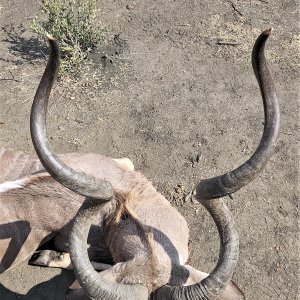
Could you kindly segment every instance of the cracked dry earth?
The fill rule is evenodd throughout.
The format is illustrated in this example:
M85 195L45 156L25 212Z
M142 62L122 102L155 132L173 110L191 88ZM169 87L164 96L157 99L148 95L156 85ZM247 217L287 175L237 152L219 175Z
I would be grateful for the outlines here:
M99 1L99 22L109 33L106 42L92 55L93 65L84 67L76 78L67 78L56 84L50 104L48 126L52 143L58 152L96 152L115 157L130 157L138 170L144 173L167 198L174 203L187 219L191 230L191 251L190 264L199 269L210 272L216 262L218 254L218 236L211 220L200 205L184 199L197 180L222 173L244 162L256 147L262 134L263 111L258 87L252 71L250 59L252 45L257 35L265 28L274 27L274 33L268 42L266 53L280 98L281 118L281 133L276 152L259 178L227 200L235 217L240 237L240 256L234 279L245 293L247 299L267 299L290 300L299 299L299 192L297 188L299 161L299 123L298 119L299 99L299 3L295 1L260 1L256 0L214 1L177 0L146 1ZM30 21L38 12L37 2L32 0L0 0L0 85L0 146L34 154L29 133L29 111L34 94L46 62L47 52L46 45L37 41L30 29ZM0 299L63 299L66 290L74 278L72 272L28 266L26 262L18 267L0 276Z

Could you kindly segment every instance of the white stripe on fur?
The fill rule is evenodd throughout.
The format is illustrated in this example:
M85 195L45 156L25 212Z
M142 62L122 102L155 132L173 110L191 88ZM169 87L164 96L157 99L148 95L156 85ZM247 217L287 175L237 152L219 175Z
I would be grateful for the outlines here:
M0 193L2 193L10 190L19 189L24 187L26 183L25 180L16 180L14 181L7 181L3 183L0 183Z

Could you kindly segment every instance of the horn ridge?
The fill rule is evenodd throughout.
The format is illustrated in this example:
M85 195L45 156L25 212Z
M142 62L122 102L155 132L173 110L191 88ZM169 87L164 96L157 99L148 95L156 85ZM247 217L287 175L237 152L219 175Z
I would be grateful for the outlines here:
M47 65L35 95L31 111L30 122L31 137L38 156L43 165L53 178L66 187L75 192L84 196L90 197L104 201L109 201L113 196L113 192L111 184L105 180L101 180L80 172L74 170L63 163L53 151L48 141L46 133L46 121L47 107L52 87L57 77L60 63L60 52L59 47L55 39L50 35L48 35L48 39L50 52Z
M207 179L201 180L196 187L196 198L206 200L223 197L237 191L256 178L258 174L262 171L269 159L273 153L277 143L280 127L280 114L278 100L274 84L267 63L264 52L265 43L272 32L272 28L263 31L257 39L253 48L252 57L252 66L259 85L263 101L265 118L263 135L259 144L253 155L242 165L231 171L219 176Z

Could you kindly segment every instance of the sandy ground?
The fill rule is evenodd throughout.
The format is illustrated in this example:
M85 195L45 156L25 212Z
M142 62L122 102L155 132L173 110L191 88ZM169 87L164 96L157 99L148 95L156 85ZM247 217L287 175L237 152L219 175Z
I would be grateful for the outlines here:
M100 1L99 21L110 32L107 40L92 57L96 66L83 69L76 79L66 79L56 85L50 105L49 130L52 142L58 152L80 151L101 153L113 157L130 157L138 170L144 173L168 199L174 203L187 219L191 230L191 264L204 271L212 270L219 252L217 233L209 217L200 205L182 202L184 194L177 194L175 189L180 183L187 194L198 179L220 174L244 162L254 150L261 136L263 117L262 104L256 81L251 68L250 56L253 42L262 29L274 26L274 33L267 45L267 55L279 95L282 119L281 135L276 152L260 177L237 193L228 202L235 216L240 237L240 257L234 278L248 299L299 299L299 213L299 189L297 192L299 158L299 124L298 120L299 80L299 18L297 1L264 1L260 0L232 1L187 0L135 1ZM31 0L0 0L0 85L0 146L20 150L34 154L29 135L29 113L32 100L46 61L47 48L37 41L28 26L38 10L37 2ZM65 291L73 279L72 272L28 266L24 264L0 276L0 299L63 299ZM104 54L113 61L100 59ZM230 42L236 45L225 45Z

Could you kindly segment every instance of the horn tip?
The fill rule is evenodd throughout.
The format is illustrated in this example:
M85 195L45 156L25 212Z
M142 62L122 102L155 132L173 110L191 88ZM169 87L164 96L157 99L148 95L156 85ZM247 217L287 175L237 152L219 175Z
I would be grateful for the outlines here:
M263 32L264 34L264 35L268 36L272 34L273 30L274 30L272 26L271 28L267 29Z
M47 34L47 37L49 41L54 41L55 40L53 36L49 34Z

